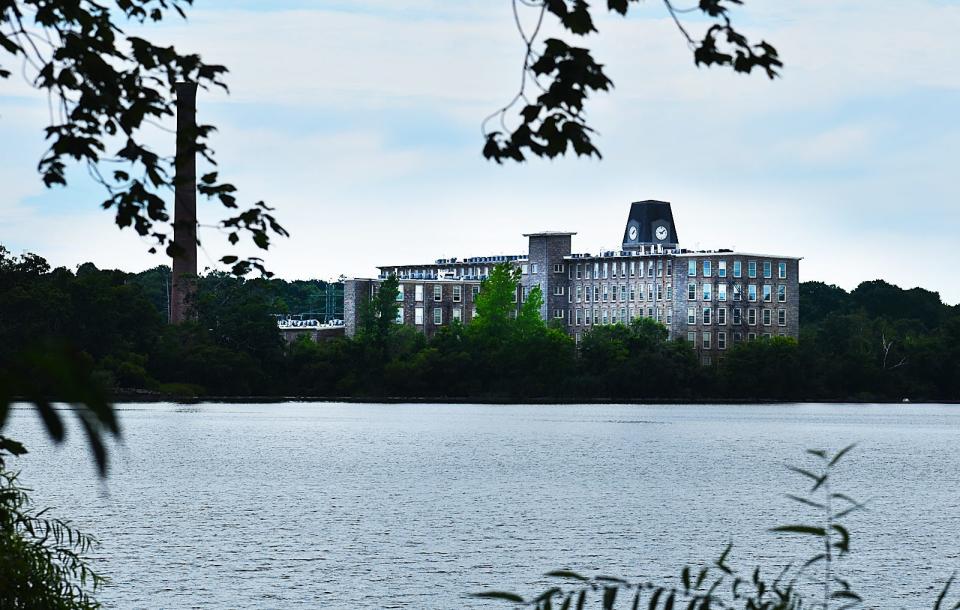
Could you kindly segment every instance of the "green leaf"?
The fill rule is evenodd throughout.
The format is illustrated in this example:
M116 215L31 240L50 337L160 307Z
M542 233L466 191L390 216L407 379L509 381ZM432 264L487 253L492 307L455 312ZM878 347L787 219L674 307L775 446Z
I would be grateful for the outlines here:
M801 497L791 494L785 494L786 497L793 500L806 505L823 510L826 509L826 506L820 503Z
M941 605L947 594L956 576L956 572L954 572L948 579L945 584L938 597L934 605L934 610L940 610Z
M851 450L857 446L857 443L854 443L842 449L832 458L828 464L828 467L832 467L834 465L844 456Z
M549 572L545 574L546 577L567 578L573 579L581 581L587 581L590 579L570 570L555 570Z
M617 596L618 590L616 587L606 587L604 591L603 598L603 610L612 610Z
M470 594L471 597L487 599L496 599L520 603L525 603L525 599L520 596L513 593L497 591L491 591L487 592L482 592Z
M799 525L786 525L784 526L778 526L770 529L771 532L792 533L811 535L822 537L826 535L824 528L815 526Z

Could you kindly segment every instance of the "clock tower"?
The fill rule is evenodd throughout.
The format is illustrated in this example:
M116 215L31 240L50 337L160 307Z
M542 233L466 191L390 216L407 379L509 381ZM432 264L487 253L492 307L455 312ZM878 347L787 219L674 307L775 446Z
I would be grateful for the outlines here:
M679 244L670 203L656 200L647 200L632 203L625 230L622 245L622 250L638 250L646 246L655 246L659 245L668 248L675 248Z

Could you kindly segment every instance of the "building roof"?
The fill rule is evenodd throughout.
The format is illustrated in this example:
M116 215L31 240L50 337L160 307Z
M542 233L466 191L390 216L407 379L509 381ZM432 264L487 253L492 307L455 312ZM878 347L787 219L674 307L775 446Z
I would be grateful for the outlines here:
M527 233L521 234L525 237L539 237L562 236L572 236L578 234L575 232L551 231L543 231L541 232Z

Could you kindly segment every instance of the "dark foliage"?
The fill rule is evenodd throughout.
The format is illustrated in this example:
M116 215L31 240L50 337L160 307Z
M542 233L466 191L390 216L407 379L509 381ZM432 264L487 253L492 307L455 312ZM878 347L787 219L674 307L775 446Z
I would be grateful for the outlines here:
M92 378L108 390L134 390L183 395L245 396L250 395L593 400L846 400L960 400L960 314L933 293L918 289L904 290L882 282L867 282L851 292L816 282L801 284L801 340L778 338L739 343L727 350L719 364L703 367L687 342L668 340L666 328L647 318L623 325L598 326L584 335L579 350L562 330L551 328L538 318L541 296L534 290L518 313L513 301L517 276L502 267L486 282L476 304L479 317L468 325L452 324L428 339L413 328L395 324L397 283L385 282L363 313L357 337L316 343L306 339L286 346L271 314L295 308L313 309L328 294L323 283L240 278L217 272L201 278L197 322L173 327L165 324L167 267L136 274L99 270L87 263L74 272L50 268L38 255L11 256L3 249L0 258L0 372L7 381L6 393L103 405L103 394L88 397L84 378ZM86 411L92 432L114 430L116 423L101 408ZM74 365L60 370L50 354L60 354Z
M612 89L613 83L589 50L555 37L548 38L540 45L537 40L546 19L554 19L566 34L581 38L597 32L591 7L586 0L512 0L515 23L524 45L520 88L511 100L484 121L484 156L499 163L505 160L524 161L527 153L539 157L555 158L572 150L577 156L602 156L591 140L594 130L588 126L585 105L591 94ZM693 52L694 63L698 66L728 66L737 72L749 73L758 67L772 80L782 65L776 49L764 40L754 45L733 26L728 12L732 6L742 4L741 0L702 0L692 9L676 9L670 0L663 0L665 8ZM709 24L701 40L695 39L681 21L679 14L696 10ZM633 0L608 0L606 10L626 17ZM525 8L536 12L533 28L524 28L520 13ZM507 113L517 109L516 126L509 126ZM498 127L488 127L494 121Z

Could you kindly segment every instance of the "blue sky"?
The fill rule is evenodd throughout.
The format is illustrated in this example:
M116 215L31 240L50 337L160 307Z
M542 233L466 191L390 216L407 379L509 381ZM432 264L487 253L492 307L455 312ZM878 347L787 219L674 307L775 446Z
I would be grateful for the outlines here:
M377 264L426 262L441 257L520 252L526 247L521 233L545 230L575 230L574 250L593 251L619 243L630 201L652 198L672 201L683 245L802 256L801 276L849 287L877 277L907 287L919 285L939 292L948 303L960 302L960 277L955 268L960 219L957 167L960 156L960 73L954 65L960 54L960 6L943 1L811 0L801 3L748 1L733 17L752 37L768 39L780 49L785 65L781 80L695 68L686 45L657 2L648 0L628 20L608 15L597 20L600 33L585 40L616 84L615 90L592 100L589 111L604 160L570 158L501 167L481 159L480 120L514 93L522 51L507 1L359 0L351 2L198 0L188 22L151 26L146 33L230 67L231 94L200 94L199 117L220 127L215 143L224 177L240 186L243 201L268 200L293 235L267 252L268 266L287 278L371 275ZM101 266L137 270L165 262L131 232L115 230L109 214L97 209L103 195L78 171L68 189L44 190L34 169L42 151L46 101L14 78L0 87L0 205L0 241L14 251L33 250L69 268L89 259ZM228 251L220 238L209 232L203 236L206 263ZM217 218L221 211L212 205L200 208L205 221ZM172 151L172 138L155 137L156 149Z

